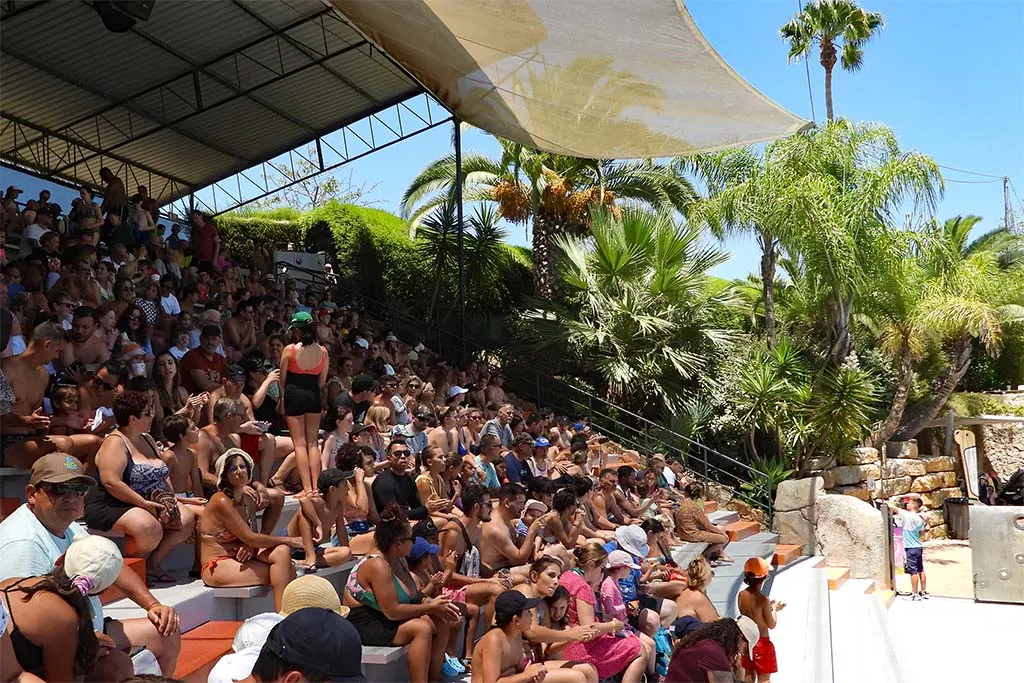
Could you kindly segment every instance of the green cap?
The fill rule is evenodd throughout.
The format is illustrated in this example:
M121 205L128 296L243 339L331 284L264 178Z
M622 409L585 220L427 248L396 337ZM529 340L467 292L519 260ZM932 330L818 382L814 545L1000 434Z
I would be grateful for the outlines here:
M307 312L297 312L292 317L289 326L290 329L303 328L312 322L312 316Z

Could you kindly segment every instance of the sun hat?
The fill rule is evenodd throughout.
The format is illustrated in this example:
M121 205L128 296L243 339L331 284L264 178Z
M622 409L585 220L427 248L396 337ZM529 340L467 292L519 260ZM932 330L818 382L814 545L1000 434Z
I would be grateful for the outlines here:
M764 578L771 572L771 565L764 559L755 555L746 560L743 568L744 574L748 574L755 578Z
M42 457L35 461L31 469L29 484L35 486L41 483L49 483L53 484L66 483L74 481L91 486L96 483L94 479L84 473L84 467L78 459L66 453L56 452Z
M285 588L283 593L280 614L285 617L304 608L315 607L329 610L341 616L346 616L349 612L349 608L341 604L337 591L326 578L309 574L291 580Z
M338 683L366 683L361 670L362 648L360 634L350 622L330 610L308 606L287 616L271 630L264 645L264 650L272 654L285 663L317 678L313 680L326 680Z
M610 569L624 567L628 567L631 569L640 569L640 566L634 562L632 556L628 553L622 550L614 550L608 555L608 559L606 567Z
M243 458L247 464L251 475L254 470L254 462L251 456L245 450L238 448L231 448L224 452L215 462L215 471L218 479L223 476L224 470L229 459L235 456L239 456Z
M744 616L739 616L736 621L748 645L748 657L753 660L754 654L754 648L756 644L760 639L760 630L756 623L750 617Z
M312 317L309 312L300 311L293 314L288 327L291 329L304 328L312 322Z
M538 511L542 514L548 512L548 508L546 504L542 501L535 499L528 499L524 505L524 511L527 510L534 509Z
M439 545L430 543L421 537L416 537L414 543L414 544L407 557L408 561L413 561L417 560L425 555L432 554L436 555L440 549Z
M448 398L453 398L458 395L468 393L469 390L456 385L454 385L448 388L447 393Z
M647 543L646 534L639 525L626 525L618 527L615 531L616 540L621 548L636 557L646 558L649 552L649 546Z
M82 595L97 595L113 585L121 570L123 563L122 555L116 544L108 538L95 535L84 535L76 537L65 553L63 567L64 572Z

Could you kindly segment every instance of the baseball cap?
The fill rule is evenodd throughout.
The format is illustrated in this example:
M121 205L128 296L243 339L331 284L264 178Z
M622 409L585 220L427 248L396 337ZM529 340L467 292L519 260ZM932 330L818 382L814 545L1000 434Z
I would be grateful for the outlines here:
M7 187L7 193L12 193L16 192L19 193L23 193L23 190L13 185Z
M574 431L579 432L584 431L586 427L586 425L582 422L576 422L573 426Z
M359 633L351 623L332 611L316 607L307 607L290 614L270 631L261 653L269 653L298 670L338 683L366 683L361 670L362 646Z
M639 525L628 525L618 527L615 531L616 540L621 548L634 556L642 558L646 558L649 552L649 546L647 543L646 534Z
M121 552L113 541L105 537L93 535L84 535L76 538L65 552L63 566L64 572L71 580L73 585L86 595L97 595L113 585L121 570L123 563Z
M431 418L433 415L433 411L428 407L424 405L419 405L416 409L414 413L414 417L416 418L425 420Z
M31 469L29 484L34 485L41 483L65 483L74 481L89 485L95 484L95 480L84 473L84 467L78 459L66 453L57 452L45 456L35 461Z
M767 576L771 570L770 564L764 559L758 556L754 556L747 559L744 564L743 570L745 574L749 574L756 578L762 578Z
M430 543L421 537L416 537L412 548L408 555L407 560L414 561L428 554L437 554L439 551L439 545Z
M748 658L753 659L754 655L753 651L756 644L760 638L760 631L756 623L750 617L744 616L737 617L737 623L748 645Z
M350 436L354 436L359 434L365 431L373 428L373 426L368 424L360 423L354 423L352 428L350 432Z
M224 378L234 381L243 381L246 379L247 375L246 371L238 365L233 364L226 367L224 375Z
M370 343L365 339L361 338L357 338L354 342L354 344L364 349L368 349Z
M542 436L537 438L534 442L534 448L546 448L551 446L550 441L546 438Z
M628 553L622 550L613 550L608 556L607 568L613 568L628 567L632 569L638 569L641 567L634 562L632 556Z
M399 341L397 337L392 333L389 333L385 338L386 343L387 342L397 342Z
M232 648L236 653L248 648L261 648L266 641L271 630L285 618L281 614L272 612L258 614L245 620L237 630L232 642Z
M521 614L523 611L534 608L540 604L541 598L528 598L517 590L507 590L500 594L495 600L495 612L507 614Z
M416 523L412 529L412 535L416 538L420 538L437 534L439 530L431 519L427 518Z
M456 385L454 385L448 388L447 393L448 398L452 398L458 395L468 393L469 390Z
M293 329L305 327L312 322L312 316L307 312L301 311L293 314L289 324L289 329Z
M318 316L323 316L325 315L330 316L331 314L331 310L326 308L322 308L318 310Z
M342 605L337 591L326 578L309 574L291 580L285 588L283 593L280 614L285 617L302 609L311 607L327 609L341 616L346 616L349 612L349 608Z
M524 510L535 509L541 513L546 513L548 509L547 505L541 501L536 499L528 499L524 505Z

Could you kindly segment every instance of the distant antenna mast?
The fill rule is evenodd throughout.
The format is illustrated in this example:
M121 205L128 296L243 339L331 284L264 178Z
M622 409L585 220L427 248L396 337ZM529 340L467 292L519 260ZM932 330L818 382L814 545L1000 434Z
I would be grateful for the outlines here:
M1010 233L1017 233L1017 227L1015 221L1015 217L1010 198L1010 191L1009 176L1003 176L1004 198L1004 223Z

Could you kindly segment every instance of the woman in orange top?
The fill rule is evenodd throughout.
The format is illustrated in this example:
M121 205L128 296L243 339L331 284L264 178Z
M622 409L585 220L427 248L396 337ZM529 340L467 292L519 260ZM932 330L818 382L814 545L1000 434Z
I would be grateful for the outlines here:
M296 497L318 497L317 482L321 468L318 440L329 363L327 350L316 341L316 327L310 313L298 312L292 316L289 328L300 331L299 341L285 347L282 353L280 367L280 384L283 388L279 402L279 411L284 412L286 424L293 441L297 466L303 489Z

